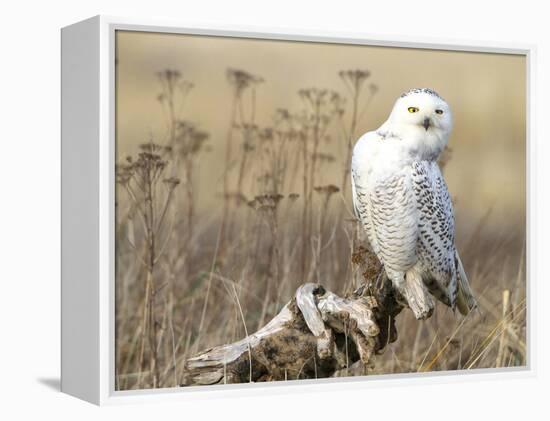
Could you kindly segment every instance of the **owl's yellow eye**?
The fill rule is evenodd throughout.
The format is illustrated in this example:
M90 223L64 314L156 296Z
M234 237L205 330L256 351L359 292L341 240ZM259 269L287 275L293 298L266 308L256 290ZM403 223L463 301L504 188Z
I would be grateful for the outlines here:
M415 107L409 107L408 110L408 112L413 113L415 113L419 111L419 108Z
M437 109L436 108L435 113L440 115L443 114L443 110L439 109Z

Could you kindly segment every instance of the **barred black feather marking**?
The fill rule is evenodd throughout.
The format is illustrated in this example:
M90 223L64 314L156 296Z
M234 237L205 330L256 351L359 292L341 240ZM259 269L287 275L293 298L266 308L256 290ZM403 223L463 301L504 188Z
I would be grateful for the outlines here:
M451 199L445 182L438 167L436 162L421 161L413 163L412 177L419 214L423 216L419 221L420 236L417 245L417 253L423 269L422 274L426 284L431 293L446 304L454 308L456 304L458 286L455 259L454 230L454 218Z

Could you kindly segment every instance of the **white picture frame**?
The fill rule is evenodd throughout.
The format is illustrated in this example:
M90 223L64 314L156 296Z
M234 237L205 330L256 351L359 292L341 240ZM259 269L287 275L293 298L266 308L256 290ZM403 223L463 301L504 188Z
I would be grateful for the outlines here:
M233 26L208 26L162 21L97 16L62 29L62 256L62 365L61 388L63 392L99 405L149 401L190 399L261 394L266 392L281 393L362 387L377 387L380 383L391 384L461 381L474 381L491 377L507 378L533 376L536 372L534 327L535 301L531 299L536 290L536 280L531 278L533 233L529 222L533 220L532 185L534 170L534 139L532 106L534 102L535 82L533 61L537 55L533 45L515 45L483 42L465 43L454 40L409 39L352 33L318 33L309 31ZM527 66L527 263L527 343L529 355L527 368L513 369L484 369L468 375L451 373L410 374L316 380L302 380L286 384L282 382L132 391L114 391L114 213L115 159L114 102L114 56L115 34L116 30L124 30L235 37L356 44L396 47L451 50L525 55Z

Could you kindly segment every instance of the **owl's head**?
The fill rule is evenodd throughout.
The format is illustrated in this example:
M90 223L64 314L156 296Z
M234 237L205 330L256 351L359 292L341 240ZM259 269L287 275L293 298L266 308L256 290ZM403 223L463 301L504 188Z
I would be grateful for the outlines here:
M390 118L392 124L397 124L403 128L412 129L424 135L432 135L448 137L452 128L452 116L450 108L446 102L439 94L432 90L427 88L415 88L401 95L397 100L392 111Z

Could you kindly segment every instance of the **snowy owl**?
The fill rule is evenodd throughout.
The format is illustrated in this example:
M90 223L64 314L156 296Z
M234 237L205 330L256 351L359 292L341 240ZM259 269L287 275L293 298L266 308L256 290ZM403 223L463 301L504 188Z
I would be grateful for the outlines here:
M363 134L354 147L352 159L352 188L354 211L366 232L369 243L382 264L388 277L407 302L417 319L430 317L434 307L433 297L465 315L476 306L464 269L454 243L454 220L452 204L447 187L437 162L438 157L445 147L452 128L452 116L450 108L443 98L431 89L411 89L398 98L387 121L377 130Z

